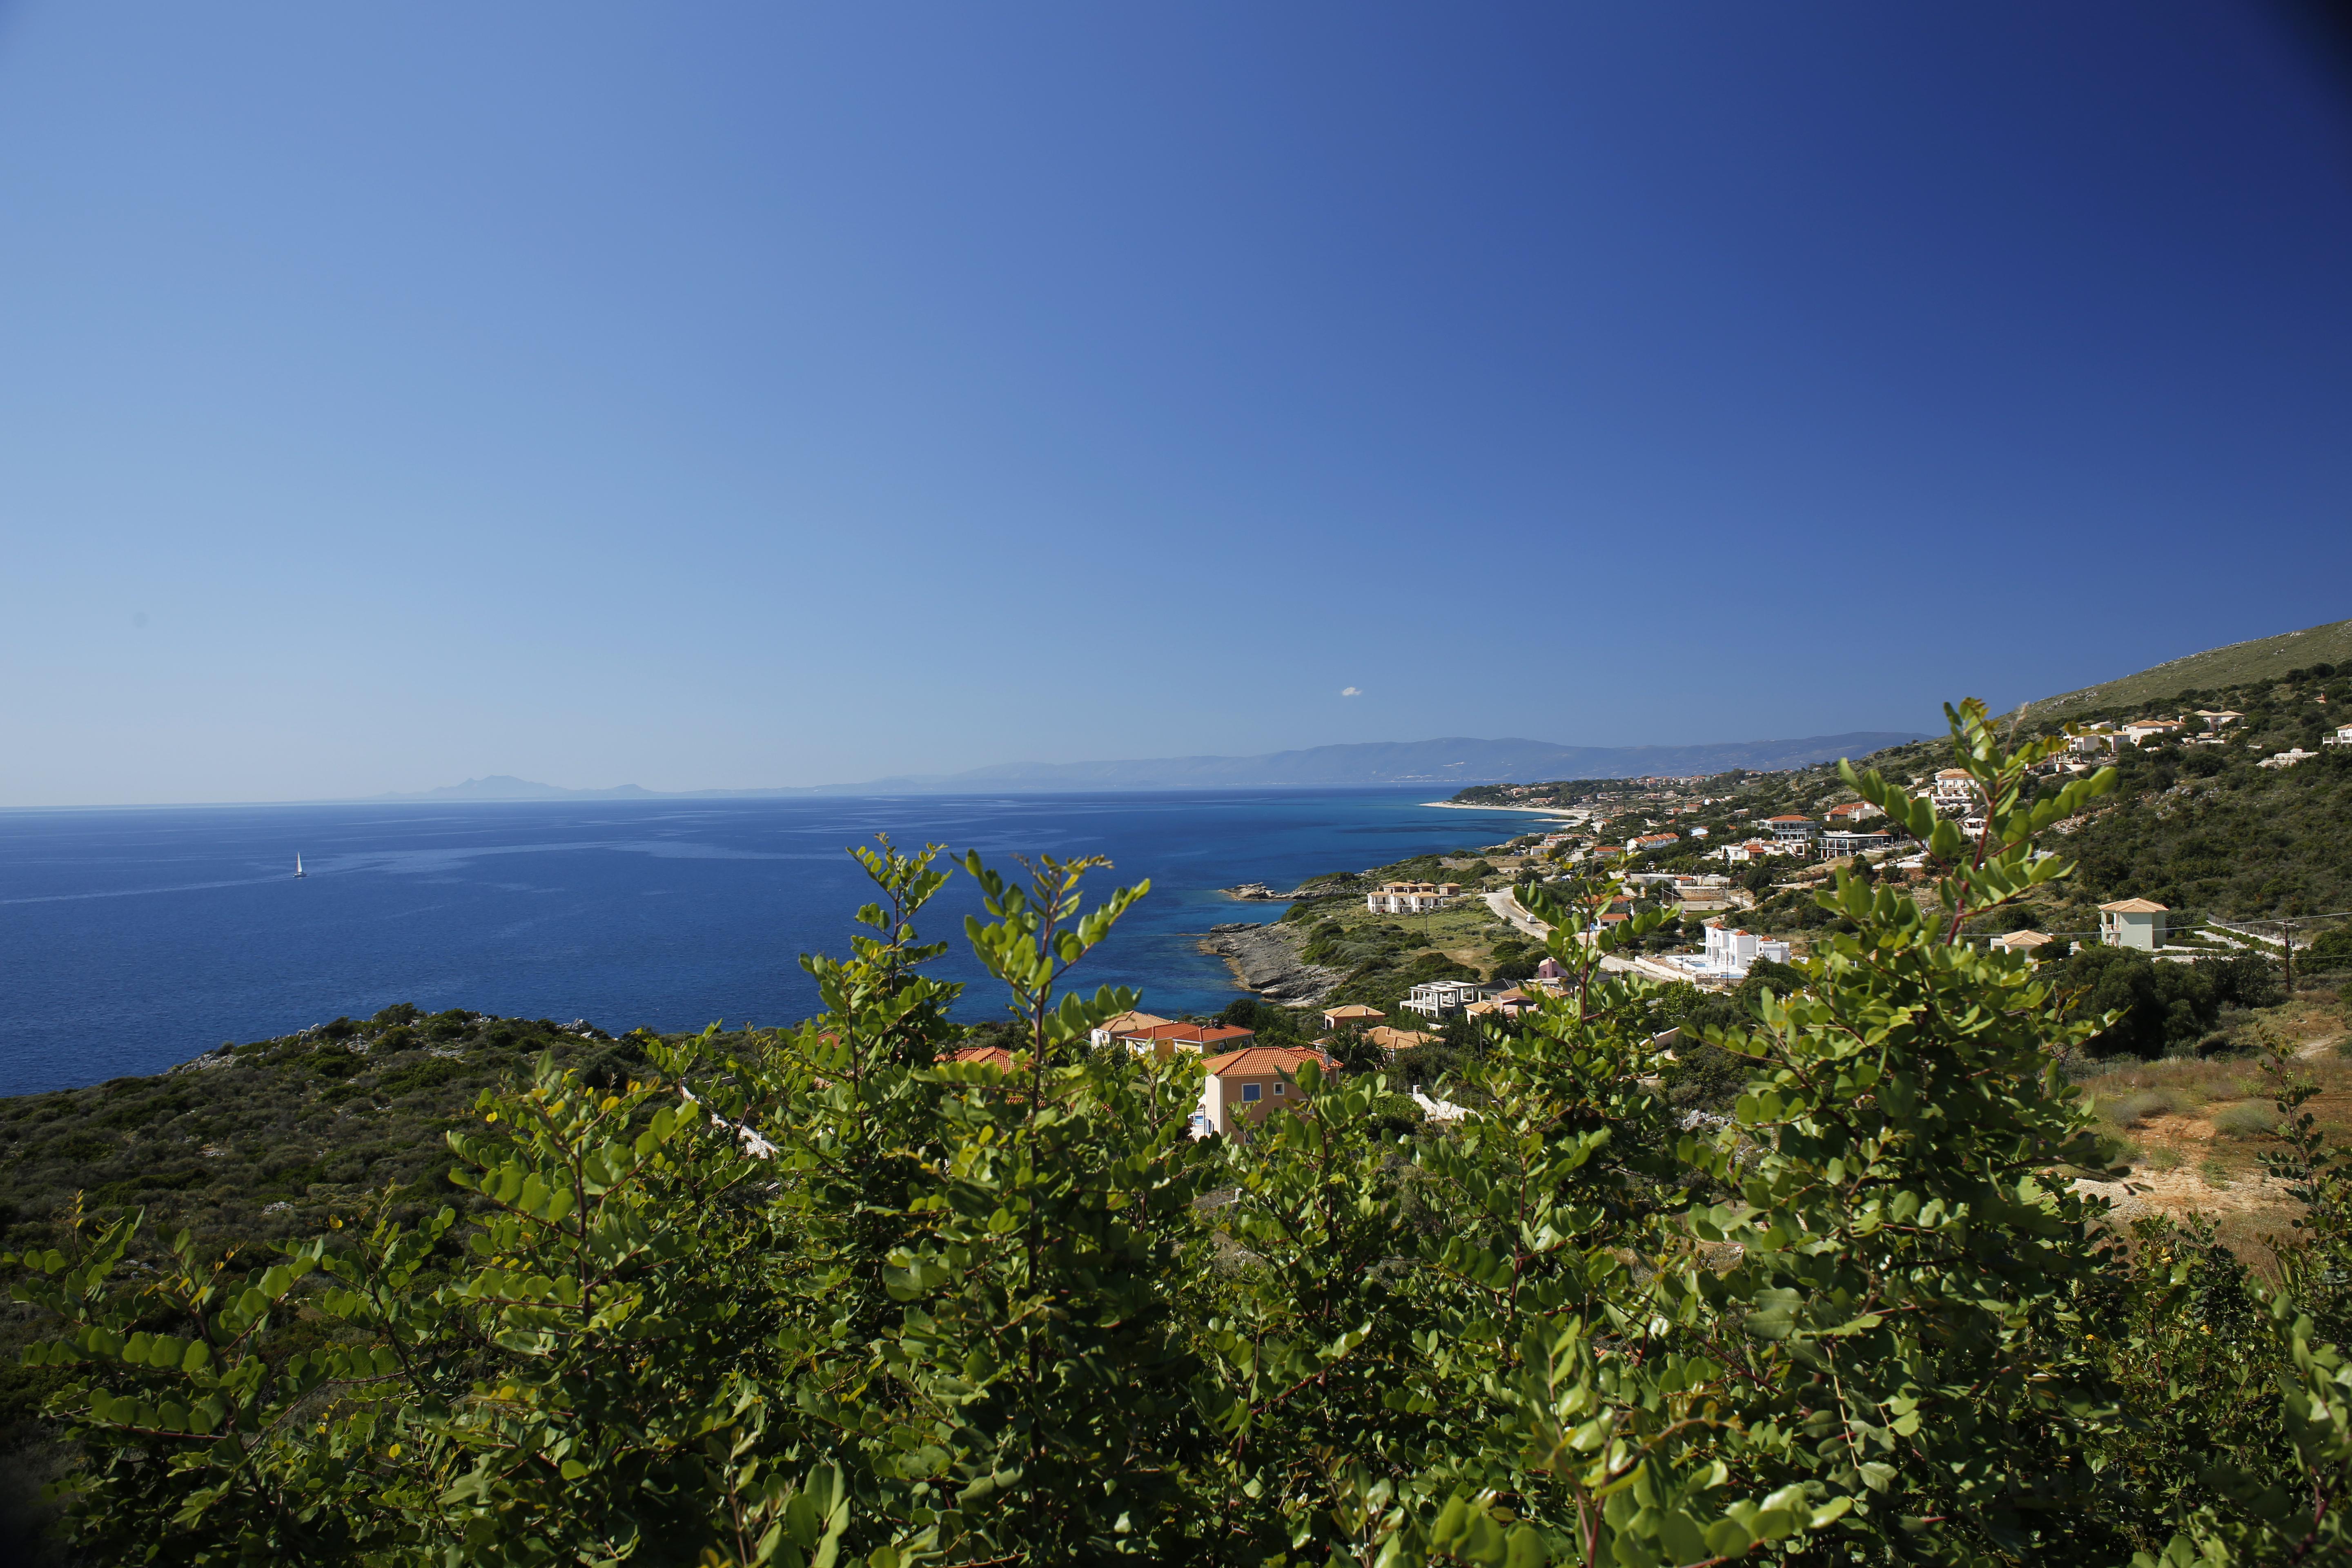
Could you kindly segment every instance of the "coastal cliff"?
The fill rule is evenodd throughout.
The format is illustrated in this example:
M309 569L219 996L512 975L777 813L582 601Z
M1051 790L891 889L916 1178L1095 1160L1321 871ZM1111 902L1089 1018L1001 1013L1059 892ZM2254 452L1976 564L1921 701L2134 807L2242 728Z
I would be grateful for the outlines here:
M1292 1005L1311 1005L1320 1002L1345 978L1346 971L1306 963L1298 955L1307 937L1306 930L1297 925L1236 923L1214 927L1199 943L1201 951L1223 956L1242 984L1267 1000Z

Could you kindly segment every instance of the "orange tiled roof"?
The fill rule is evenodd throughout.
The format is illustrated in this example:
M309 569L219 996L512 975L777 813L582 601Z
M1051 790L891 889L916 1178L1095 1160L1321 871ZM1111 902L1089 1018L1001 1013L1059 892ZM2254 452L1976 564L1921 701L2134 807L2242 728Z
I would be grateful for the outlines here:
M1295 1076L1301 1066L1313 1061L1326 1073L1335 1070L1336 1064L1325 1054L1310 1048L1268 1046L1250 1046L1209 1058L1202 1065L1210 1076L1273 1076L1277 1072Z
M1010 1071L1013 1065L1013 1052L1003 1047L992 1046L966 1046L953 1050L943 1059L947 1062L959 1064L978 1063Z
M1234 1026L1201 1025L1178 1022L1163 1022L1141 1028L1119 1032L1117 1037L1125 1040L1159 1042L1163 1040L1181 1044L1205 1045L1253 1037L1255 1031Z

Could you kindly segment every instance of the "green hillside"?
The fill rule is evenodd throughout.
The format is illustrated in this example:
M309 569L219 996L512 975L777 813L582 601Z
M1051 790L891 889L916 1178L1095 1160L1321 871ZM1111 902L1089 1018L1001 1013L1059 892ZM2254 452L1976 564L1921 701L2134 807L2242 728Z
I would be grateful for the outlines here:
M2352 664L2352 619L2187 655L2127 676L2024 705L2032 717L2073 719L2090 710L2166 700L2187 689L2226 687L2280 679L2292 670L2323 663L2340 666Z

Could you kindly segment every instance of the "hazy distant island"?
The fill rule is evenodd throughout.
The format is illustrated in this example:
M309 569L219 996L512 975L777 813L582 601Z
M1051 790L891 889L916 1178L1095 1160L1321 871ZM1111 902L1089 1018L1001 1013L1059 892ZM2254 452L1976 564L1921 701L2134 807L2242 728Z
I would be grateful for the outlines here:
M460 802L778 797L876 795L960 795L982 793L1075 793L1244 788L1341 788L1421 784L1454 787L1530 778L1629 778L1657 774L1709 774L1736 770L1770 772L1813 765L1925 738L1914 732L1858 731L1826 736L1674 746L1588 747L1519 739L1445 738L1421 742L1338 744L1250 756L1204 756L1063 763L1003 763L951 773L900 776L819 786L658 792L630 784L604 788L572 789L504 775L478 778L430 790L377 796L383 800Z

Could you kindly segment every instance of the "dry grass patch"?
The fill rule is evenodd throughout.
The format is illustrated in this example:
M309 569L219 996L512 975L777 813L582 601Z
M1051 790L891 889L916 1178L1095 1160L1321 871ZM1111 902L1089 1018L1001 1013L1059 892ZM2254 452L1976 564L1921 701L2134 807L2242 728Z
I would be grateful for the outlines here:
M2223 1136L2241 1139L2270 1136L2277 1131L2280 1119L2274 1106L2271 1102L2248 1100L2229 1104L2215 1110L2210 1119L2215 1131Z
M2111 1102L2102 1099L2098 1106L2099 1112L2118 1128L2136 1128L2154 1117L2171 1114L2179 1109L2175 1095L2162 1089L2128 1089Z

